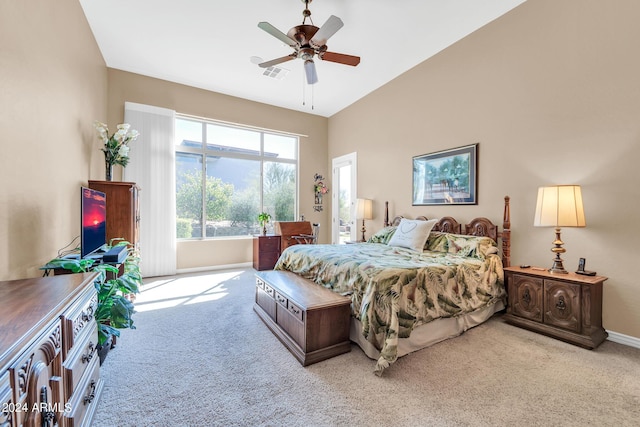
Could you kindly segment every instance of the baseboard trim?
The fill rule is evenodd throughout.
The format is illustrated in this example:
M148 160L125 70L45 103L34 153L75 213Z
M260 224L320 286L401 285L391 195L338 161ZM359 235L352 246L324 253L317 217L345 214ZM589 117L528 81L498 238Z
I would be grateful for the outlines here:
M609 335L607 340L640 349L640 338L638 338L611 331L606 331Z
M211 266L191 268L180 269L176 270L176 274L190 273L194 273L210 271L223 270L232 269L245 268L252 267L252 262L245 263L231 264L225 265Z

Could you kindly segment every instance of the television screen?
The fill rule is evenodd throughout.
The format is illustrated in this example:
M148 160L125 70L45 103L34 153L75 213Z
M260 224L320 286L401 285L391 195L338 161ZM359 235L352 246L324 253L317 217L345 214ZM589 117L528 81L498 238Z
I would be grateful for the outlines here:
M82 187L81 190L81 257L83 258L91 254L99 249L106 244L106 195L102 192L88 188Z

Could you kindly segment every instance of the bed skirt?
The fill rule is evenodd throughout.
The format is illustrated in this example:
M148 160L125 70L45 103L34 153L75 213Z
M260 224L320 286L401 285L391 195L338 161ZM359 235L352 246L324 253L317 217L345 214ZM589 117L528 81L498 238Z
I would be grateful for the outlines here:
M494 304L485 307L465 315L449 318L443 318L437 319L429 323L421 325L413 330L409 338L400 338L398 341L398 347L397 356L400 357L415 351L419 350L437 343L460 335L467 330L480 324L487 320L497 312L505 308L503 301L499 300ZM350 340L357 344L370 359L378 360L380 352L362 336L362 325L360 321L352 317L350 329Z

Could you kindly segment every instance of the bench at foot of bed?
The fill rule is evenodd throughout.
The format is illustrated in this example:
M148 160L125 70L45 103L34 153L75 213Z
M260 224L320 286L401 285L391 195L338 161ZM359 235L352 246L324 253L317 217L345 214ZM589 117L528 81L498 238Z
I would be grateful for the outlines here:
M291 272L277 271L264 271L256 273L256 289L254 310L269 328L297 359L304 366L350 351L351 345L349 339L350 317L350 299L335 293Z

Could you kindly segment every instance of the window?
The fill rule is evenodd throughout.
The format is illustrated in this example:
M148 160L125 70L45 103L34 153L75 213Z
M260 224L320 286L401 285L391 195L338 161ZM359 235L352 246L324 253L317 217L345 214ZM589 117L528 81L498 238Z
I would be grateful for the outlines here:
M261 232L257 219L258 214L264 211L271 215L272 221L269 226L271 232L273 221L294 221L296 210L296 189L298 137L259 130L239 127L179 116L176 120L176 189L177 239L212 238L253 235Z

